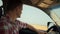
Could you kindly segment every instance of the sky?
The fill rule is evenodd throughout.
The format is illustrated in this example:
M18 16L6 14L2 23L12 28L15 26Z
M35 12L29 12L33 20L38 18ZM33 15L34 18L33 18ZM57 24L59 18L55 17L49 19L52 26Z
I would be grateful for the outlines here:
M46 26L47 24L47 22L53 22L47 14L45 13L40 9L27 5L24 4L23 7L21 18L17 19L24 22L25 22L29 24L33 24L44 25Z

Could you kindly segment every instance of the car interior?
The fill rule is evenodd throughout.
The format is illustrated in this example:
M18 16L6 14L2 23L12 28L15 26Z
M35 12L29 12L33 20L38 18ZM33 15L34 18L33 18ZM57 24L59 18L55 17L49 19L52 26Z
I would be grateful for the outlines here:
M59 10L60 6L60 0L22 0L23 3L30 6L35 7L39 9L40 9L50 17L53 21L54 22L48 22L47 25L47 30L44 32L47 32L47 34L60 34L60 15L57 13L60 13L60 8ZM19 29L19 33L22 34L37 34L37 32L33 31L28 28L24 29L23 27L20 31ZM3 9L1 7L3 6L0 6L0 18L2 15L1 16Z

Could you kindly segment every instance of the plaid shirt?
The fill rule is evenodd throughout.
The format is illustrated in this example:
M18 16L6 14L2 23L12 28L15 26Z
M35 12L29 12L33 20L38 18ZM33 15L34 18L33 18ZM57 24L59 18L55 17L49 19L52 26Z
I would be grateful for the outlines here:
M19 29L22 28L26 28L25 24L26 26L26 24L16 20L15 23L12 23L12 22L9 17L10 16L5 16L7 17L1 17L0 20L0 34L19 34Z

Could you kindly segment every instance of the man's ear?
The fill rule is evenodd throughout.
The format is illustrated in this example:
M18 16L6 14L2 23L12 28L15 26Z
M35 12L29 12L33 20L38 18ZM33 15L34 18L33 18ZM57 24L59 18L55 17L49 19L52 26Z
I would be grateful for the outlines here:
M17 12L18 8L16 8L18 7L14 8L13 12Z
M19 7L16 7L15 10L18 11Z

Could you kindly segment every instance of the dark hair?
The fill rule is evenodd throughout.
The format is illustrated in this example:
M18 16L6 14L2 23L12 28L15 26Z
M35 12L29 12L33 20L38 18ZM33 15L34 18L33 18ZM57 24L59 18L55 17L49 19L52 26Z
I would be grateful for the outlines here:
M3 6L5 11L13 10L15 8L20 5L21 7L23 3L21 0L3 0Z

